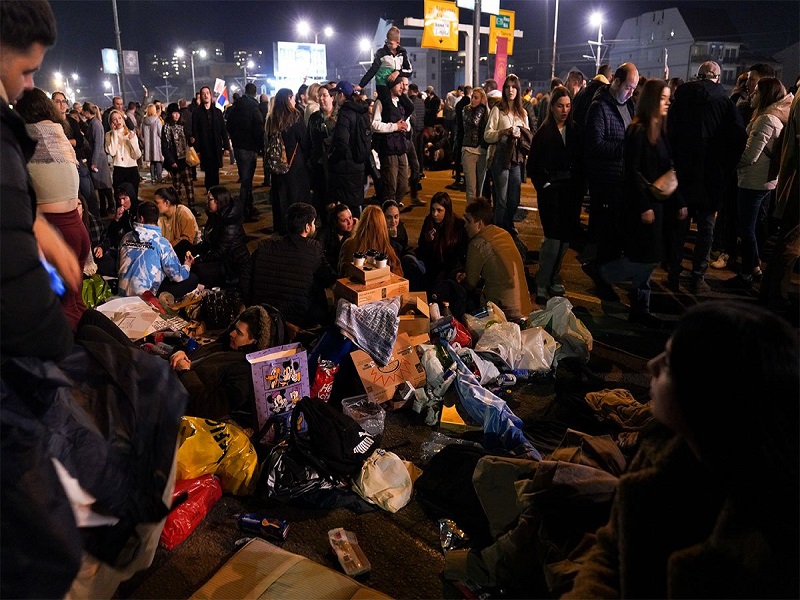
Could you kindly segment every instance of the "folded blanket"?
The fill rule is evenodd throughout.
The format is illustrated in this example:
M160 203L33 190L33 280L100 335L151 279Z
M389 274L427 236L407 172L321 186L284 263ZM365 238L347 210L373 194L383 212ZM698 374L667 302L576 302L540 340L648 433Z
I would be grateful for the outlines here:
M374 302L359 307L343 299L339 300L336 313L336 325L376 362L382 367L389 363L398 332L399 322L400 297Z

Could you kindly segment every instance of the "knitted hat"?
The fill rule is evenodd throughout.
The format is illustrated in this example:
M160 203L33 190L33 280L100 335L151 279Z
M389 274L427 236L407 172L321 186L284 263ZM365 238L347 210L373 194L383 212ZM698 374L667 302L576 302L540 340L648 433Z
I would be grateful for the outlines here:
M180 109L178 104L173 102L174 103L170 103L167 107L167 114L170 115L175 112L180 112Z

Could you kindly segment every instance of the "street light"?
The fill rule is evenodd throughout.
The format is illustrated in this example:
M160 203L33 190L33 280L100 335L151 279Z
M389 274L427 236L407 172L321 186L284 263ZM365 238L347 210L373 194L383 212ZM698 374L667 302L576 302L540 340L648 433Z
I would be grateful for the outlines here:
M593 27L598 27L598 37L596 42L588 41L589 46L596 45L595 56L595 62L596 68L595 73L599 72L601 60L602 36L603 15L599 12L595 12L590 15L590 25Z
M297 24L297 32L302 36L306 36L313 33L314 37L314 43L318 45L318 37L320 33L324 33L325 37L331 38L335 32L331 26L326 26L320 31L312 30L311 26L307 21L303 20Z
M256 66L253 60L249 60L243 65L244 73L245 85L247 82L247 70L248 68L252 69Z
M206 58L207 54L204 48L197 51L193 50L190 53L190 60L191 66L192 80L193 94L197 92L195 75L194 60L194 53L197 52L200 56L200 58ZM185 52L182 49L178 48L175 53L178 58L182 58L185 56Z
M372 45L371 41L367 38L361 38L359 42L359 48L361 52L369 52L369 49L370 51Z

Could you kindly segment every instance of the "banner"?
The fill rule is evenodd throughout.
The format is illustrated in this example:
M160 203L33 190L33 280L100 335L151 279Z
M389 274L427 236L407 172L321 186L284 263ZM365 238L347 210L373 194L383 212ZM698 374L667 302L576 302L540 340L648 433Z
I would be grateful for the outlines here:
M103 71L107 74L119 74L119 65L117 52L115 49L107 48L101 49L101 54L103 65Z
M128 75L139 75L140 73L139 66L138 51L122 50L124 71Z
M458 51L458 41L459 9L455 3L442 0L425 0L424 9L424 26L421 47L450 51Z
M498 15L490 17L489 54L497 54L497 40L502 37L507 39L507 56L513 55L513 50L515 23L515 12L501 9Z
M507 54L508 39L504 37L498 37L496 41L496 52L494 76L495 81L500 82L504 82L506 78L507 74L508 55Z
M228 92L227 87L224 87L222 91L218 96L216 100L216 103L220 110L223 110L228 101Z
M216 78L213 90L213 92L217 95L221 94L224 90L226 85L225 81L218 78Z

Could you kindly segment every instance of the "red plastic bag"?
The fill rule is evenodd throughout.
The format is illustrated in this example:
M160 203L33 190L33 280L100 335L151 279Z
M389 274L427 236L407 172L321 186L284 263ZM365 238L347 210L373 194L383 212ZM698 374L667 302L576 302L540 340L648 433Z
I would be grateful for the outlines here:
M456 329L456 334L451 343L458 343L463 348L468 348L472 347L472 338L466 326L458 320L454 318L452 322Z
M167 517L160 539L167 549L171 550L187 538L205 517L210 509L222 497L222 489L219 479L211 473L194 479L182 480L177 481L173 494L173 503L184 494L188 494L188 498L176 508L171 511Z

